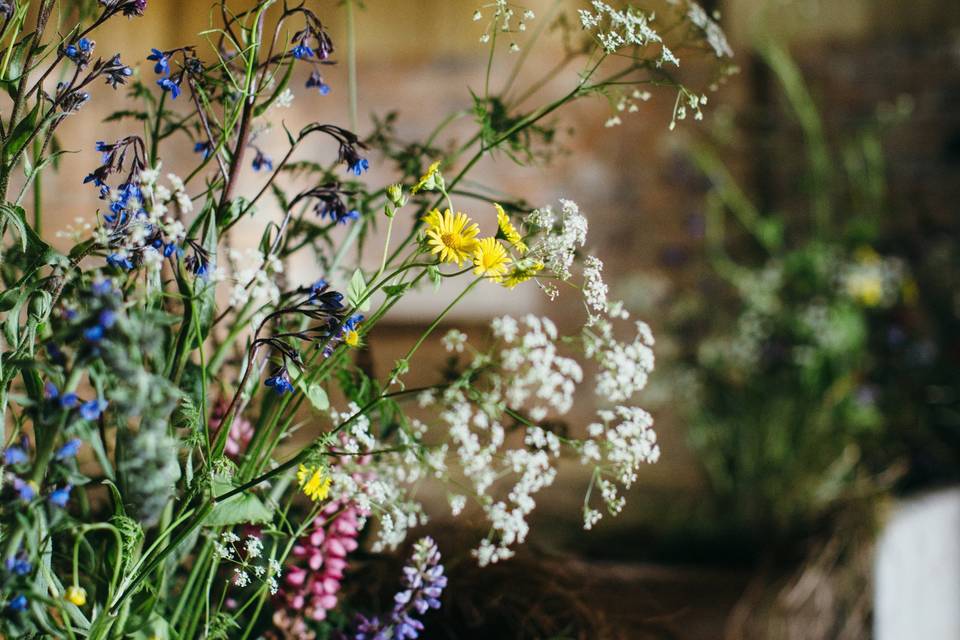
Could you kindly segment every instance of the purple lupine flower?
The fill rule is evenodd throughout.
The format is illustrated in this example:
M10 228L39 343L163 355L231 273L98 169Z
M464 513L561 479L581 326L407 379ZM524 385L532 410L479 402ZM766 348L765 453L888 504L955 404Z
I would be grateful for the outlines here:
M389 615L381 619L377 617L366 618L362 616L358 618L352 640L414 640L424 628L423 622L414 617L414 613L422 615L430 609L437 609L441 607L440 598L447 582L439 551L436 544L431 537L427 536L416 542L408 564L403 569L402 582L404 589L395 595L393 608Z

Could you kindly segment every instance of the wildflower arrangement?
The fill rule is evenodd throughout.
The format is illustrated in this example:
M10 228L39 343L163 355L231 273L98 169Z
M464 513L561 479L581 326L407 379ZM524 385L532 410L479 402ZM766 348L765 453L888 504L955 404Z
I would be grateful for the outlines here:
M896 323L914 304L917 292L905 260L885 251L882 228L886 203L878 121L870 122L837 149L828 144L823 122L798 70L786 52L771 43L759 49L803 130L806 189L801 197L791 192L770 212L757 207L708 145L694 145L693 159L712 184L706 199L705 245L708 274L701 285L710 302L681 295L673 311L684 387L694 390L683 409L690 422L690 439L699 454L726 525L766 540L769 535L802 537L847 499L874 495L889 487L895 461L884 404L891 389L881 383L880 347Z
M346 0L349 85L337 88L327 75L339 51L314 3L261 0L243 11L217 2L205 39L212 45L143 50L141 60L122 58L96 37L105 22L149 19L148 0L32 1L0 2L0 80L10 99L0 116L0 210L3 342L0 395L5 427L0 512L0 634L6 637L114 638L287 637L415 638L422 628L422 614L440 605L445 579L438 549L428 538L416 543L391 610L330 618L344 574L361 543L372 553L397 549L429 516L416 491L427 481L447 484L452 512L482 514L489 530L473 551L480 565L508 558L526 538L535 494L554 481L560 456L572 455L593 472L583 511L585 527L621 510L638 468L660 456L649 413L631 404L653 368L653 336L618 303L608 299L599 258L584 256L589 219L572 200L532 209L513 196L488 197L494 190L461 189L479 160L500 152L529 163L552 138L546 118L571 101L603 95L617 112L633 111L646 86L677 90L673 121L698 113L707 98L676 80L677 54L704 55L726 70L730 51L714 21L689 0L672 0L643 9L594 2L566 20L559 5L526 35L537 16L499 0L477 10L478 38L490 48L486 84L472 96L476 135L459 145L436 145L458 115L442 120L427 141L401 141L382 121L366 137L358 133L353 36L355 1ZM138 124L124 138L90 141L90 170L81 180L102 202L62 251L49 244L42 206L43 175L57 166L60 123L83 115L89 101L128 99L110 119ZM404 384L422 344L436 335L454 307L469 294L497 287L507 295L521 287L535 288L583 320L564 334L548 317L496 317L480 347L453 329L443 343L462 357L432 385L413 388ZM447 281L461 290L380 380L355 358L375 339L376 327L402 298ZM582 64L561 96L541 101L542 89L566 68L556 68L524 89L515 80L547 23L561 27L569 65ZM317 122L291 132L276 114L297 92L312 100L332 100L339 88L351 99L350 127ZM596 388L600 408L580 439L554 429L583 384ZM194 152L192 164L180 167L162 160L182 147ZM312 255L317 273L293 272L292 258ZM502 60L513 68L503 89L493 88ZM286 149L272 149L269 128L285 132ZM253 247L235 244L239 229L259 239ZM391 176L382 187L369 182L374 167ZM241 195L240 182L257 181L252 195Z

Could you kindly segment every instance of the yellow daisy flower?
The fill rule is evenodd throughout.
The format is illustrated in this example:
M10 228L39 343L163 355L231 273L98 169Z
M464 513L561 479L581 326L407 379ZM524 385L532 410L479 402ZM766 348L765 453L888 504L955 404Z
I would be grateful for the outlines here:
M521 261L515 264L513 269L501 279L501 284L507 288L512 289L518 285L531 279L537 275L545 266L542 262Z
M79 607L81 607L85 605L87 601L87 595L85 589L81 587L72 585L67 588L65 592L65 599L69 602Z
M507 272L511 260L505 248L499 241L492 237L488 237L479 241L474 251L473 260L475 266L473 272L479 276L485 276L499 283L503 274Z
M520 234L514 226L502 206L497 203L493 203L496 210L499 229L505 238L514 249L521 255L525 254L528 250L528 246L524 243Z
M355 330L348 330L344 336L343 341L349 346L353 348L357 347L360 342L360 338L359 333Z
M468 216L462 212L452 213L448 208L441 215L438 210L431 210L423 219L427 226L425 234L431 254L438 255L441 262L455 263L460 266L470 258L477 244L476 236L479 232L478 226L470 220Z
M331 480L330 476L325 475L322 467L308 467L302 464L298 468L297 475L298 485L311 500L316 501L325 499L328 495L331 484Z
M411 193L415 194L424 189L430 190L436 186L436 178L439 172L440 161L438 161L433 163L429 166L427 171L413 187Z

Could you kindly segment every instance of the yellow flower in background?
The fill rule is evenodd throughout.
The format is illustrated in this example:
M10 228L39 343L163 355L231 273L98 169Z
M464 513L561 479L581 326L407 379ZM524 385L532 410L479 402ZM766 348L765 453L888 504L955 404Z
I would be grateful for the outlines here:
M488 277L495 281L500 281L503 274L507 272L511 260L505 248L499 241L492 237L488 237L479 241L474 251L473 260L475 267L473 271L475 275Z
M314 501L322 500L327 498L331 484L331 477L325 474L323 468L318 466L310 467L301 464L298 468L297 475L298 485L307 497Z
M476 236L479 232L478 226L470 220L468 216L461 212L453 213L448 209L441 214L438 210L431 210L423 219L427 226L425 234L431 254L438 255L441 262L455 263L460 266L470 258L477 244Z
M505 238L510 244L521 256L527 252L528 246L524 243L520 234L514 226L502 206L497 203L493 203L497 213L498 227Z
M415 194L424 189L430 190L436 187L437 183L436 179L439 173L440 160L433 163L429 166L427 171L413 187L411 193Z
M354 348L358 346L360 342L360 338L359 334L355 329L351 329L346 332L343 339L346 344L351 347Z
M85 605L87 601L87 595L84 588L77 586L69 586L65 592L65 599L69 602L79 607L81 607Z
M531 279L537 275L544 267L543 262L534 262L529 260L516 263L512 271L501 279L501 284L507 288L512 289L518 285Z

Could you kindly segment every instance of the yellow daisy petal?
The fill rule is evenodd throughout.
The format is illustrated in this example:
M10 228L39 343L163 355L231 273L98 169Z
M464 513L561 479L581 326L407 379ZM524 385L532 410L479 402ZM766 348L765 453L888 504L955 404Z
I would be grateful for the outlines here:
M479 232L478 226L474 223L462 212L453 213L448 209L441 214L436 210L430 211L423 219L426 225L425 237L431 254L437 255L442 263L455 263L460 266L471 257L477 243L476 237Z
M307 497L314 501L323 500L328 496L331 483L331 478L324 474L322 467L315 467L309 468L301 463L298 468L297 475L298 485Z
M504 237L516 251L522 255L526 253L528 249L527 245L523 242L522 237L513 224L501 205L497 203L493 203L497 213L498 226L501 232Z
M425 188L430 189L434 187L435 179L439 171L440 161L438 161L433 163L429 166L427 171L413 187L411 193L415 194L424 189Z
M492 237L482 239L478 242L473 254L474 274L486 277L498 282L502 279L502 275L507 272L511 260L505 248L499 241Z
M514 269L501 279L501 284L507 288L512 289L518 285L531 279L544 268L544 264L541 262L522 261L515 264Z

